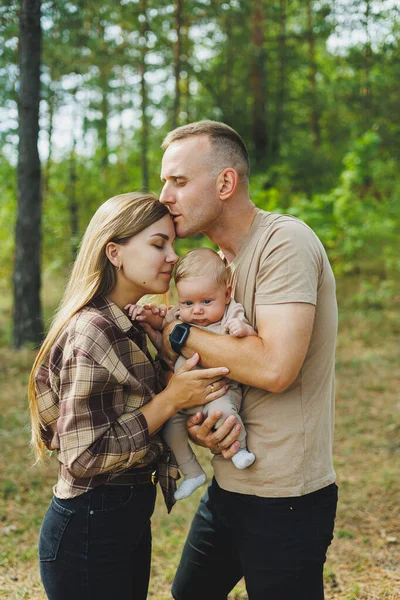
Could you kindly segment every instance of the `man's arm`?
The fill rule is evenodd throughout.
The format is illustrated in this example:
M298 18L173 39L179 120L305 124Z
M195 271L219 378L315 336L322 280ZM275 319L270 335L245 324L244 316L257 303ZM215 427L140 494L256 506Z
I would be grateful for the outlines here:
M182 349L182 353L187 359L198 351L202 367L210 367L217 364L223 356L225 366L230 369L229 378L244 384L278 393L289 387L297 377L305 358L312 332L315 310L315 306L307 303L286 303L271 305L259 305L256 309L256 317L258 336L250 336L243 338L213 334L193 327ZM170 324L164 331L164 345L174 325Z

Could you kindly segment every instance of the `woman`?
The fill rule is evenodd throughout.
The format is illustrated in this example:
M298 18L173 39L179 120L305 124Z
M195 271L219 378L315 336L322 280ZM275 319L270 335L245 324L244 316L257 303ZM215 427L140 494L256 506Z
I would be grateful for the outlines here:
M59 472L52 501L43 521L39 538L39 553L41 577L49 600L109 600L114 594L121 600L145 600L148 588L151 554L151 517L154 509L157 478L161 485L168 511L172 508L178 473L172 456L158 432L166 420L182 409L205 403L222 395L226 389L226 367L191 371L200 357L194 356L172 377L163 391L158 382L159 368L147 350L144 332L131 323L123 308L129 303L135 303L145 294L162 294L168 291L174 265L178 259L173 248L175 232L168 210L151 195L130 193L113 197L100 206L86 230L58 312L33 366L29 384L29 396L35 454L40 458L49 450L58 452Z

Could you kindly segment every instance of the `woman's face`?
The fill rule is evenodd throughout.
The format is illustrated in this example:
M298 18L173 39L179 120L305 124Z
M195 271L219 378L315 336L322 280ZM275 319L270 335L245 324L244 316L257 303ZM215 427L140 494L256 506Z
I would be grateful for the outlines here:
M117 285L123 285L132 296L132 301L138 299L146 294L163 294L168 291L174 266L179 259L174 250L175 232L173 222L169 215L165 215L161 219L133 237L126 244L116 244L118 251L118 258L121 268L117 274Z

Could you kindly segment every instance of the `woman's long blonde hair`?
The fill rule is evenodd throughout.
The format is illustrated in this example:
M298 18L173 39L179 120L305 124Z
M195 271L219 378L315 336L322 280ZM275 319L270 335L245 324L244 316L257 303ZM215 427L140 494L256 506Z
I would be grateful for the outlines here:
M38 367L46 360L55 341L72 316L98 295L106 295L112 290L116 282L115 269L106 257L106 246L110 241L124 243L169 213L168 209L151 194L132 192L112 197L101 205L92 218L84 234L61 301L53 319L51 326L34 362L30 375L28 387L28 395L32 429L32 445L37 461L45 456L46 450L41 434L43 426L40 417L37 400L35 377Z

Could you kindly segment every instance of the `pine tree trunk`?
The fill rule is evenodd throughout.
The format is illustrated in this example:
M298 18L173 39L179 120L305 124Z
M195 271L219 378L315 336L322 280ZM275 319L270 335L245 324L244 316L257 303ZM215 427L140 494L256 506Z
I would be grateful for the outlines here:
M370 0L367 0L365 6L365 27L366 39L364 55L364 68L362 69L361 76L362 80L361 91L362 103L365 123L367 128L371 128L371 107L372 103L371 82L371 77L370 73L372 65L372 51L370 29L371 8L371 4Z
M273 138L272 142L271 161L275 163L279 162L281 146L281 134L284 115L284 109L286 90L286 32L287 10L287 0L280 0L279 38L278 55L279 72L278 79L276 97L275 117Z
M16 244L14 272L14 297L13 342L15 348L21 348L28 344L38 345L42 341L43 329L40 294L41 280L41 175L38 148L41 45L41 0L22 0L20 12L20 38L19 42L20 64L19 119L19 153L17 175L18 199L16 230L15 234Z
M149 187L148 145L149 127L147 113L147 107L148 101L146 81L145 79L146 71L147 39L148 26L147 13L147 0L141 0L141 14L143 18L140 23L141 54L139 70L140 70L141 90L141 109L142 115L141 138L141 160L142 182L142 191L148 191Z
M174 67L175 89L174 102L172 116L172 129L176 128L178 125L180 109L180 79L181 65L182 43L181 29L182 25L182 0L175 0L175 19L176 41L174 47Z
M69 161L68 182L67 194L68 200L70 221L71 243L71 258L73 262L75 260L79 244L79 213L78 208L77 187L78 175L77 177L76 150L76 136L74 130L73 137L72 147Z
M320 148L321 142L320 113L318 103L317 76L316 46L314 30L314 19L312 6L310 0L307 4L308 39L309 65L309 71L308 75L310 90L310 108L311 106L310 121L311 129L314 149Z
M264 10L262 0L252 0L251 25L251 38L253 55L251 69L251 86L253 101L253 141L255 161L258 167L266 165L267 161L268 143L267 120L266 116L267 108L266 73L266 59L264 47L264 33L265 23Z
M47 160L44 167L43 179L42 192L42 200L44 205L49 192L50 180L51 169L52 165L52 155L53 145L52 141L54 120L55 106L55 95L49 95L48 104L49 109L48 116L49 121L48 132L48 153Z

